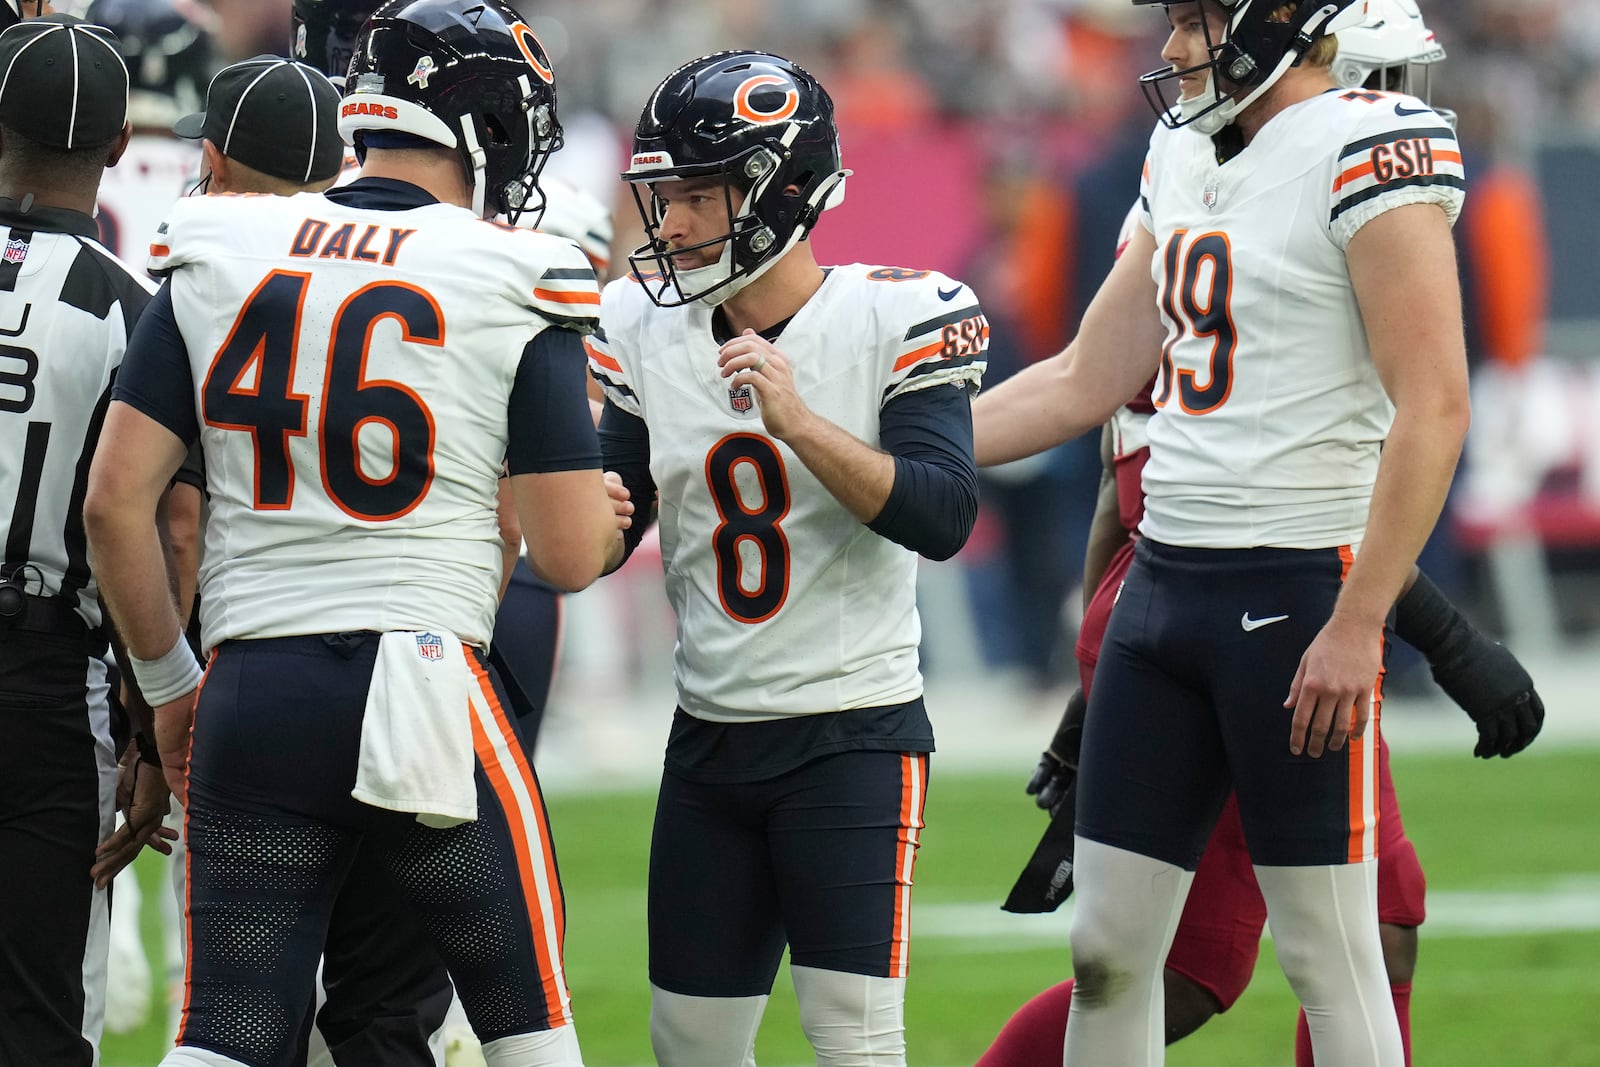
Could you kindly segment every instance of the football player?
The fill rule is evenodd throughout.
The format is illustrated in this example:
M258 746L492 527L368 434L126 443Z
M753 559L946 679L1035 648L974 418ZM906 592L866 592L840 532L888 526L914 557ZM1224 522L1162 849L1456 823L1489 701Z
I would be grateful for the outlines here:
M1115 414L1103 433L1108 489L1097 507L1086 570L1093 595L1087 607L1077 649L1082 685L1027 787L1054 820L1005 906L1018 912L1053 910L1070 891L1070 878L1057 878L1064 860L1070 872L1072 803L1084 706L1112 605L1130 564L1144 501L1139 478L1150 451L1145 443L1153 381ZM1169 1045L1233 1005L1252 977L1266 915L1239 825L1236 805L1229 803L1201 859L1164 969L1165 1035ZM1477 756L1510 756L1533 742L1542 724L1543 706L1530 677L1509 651L1486 638L1416 570L1396 608L1395 634L1425 652L1441 685L1475 720L1479 736ZM1409 1006L1417 949L1417 928L1424 916L1424 879L1415 849L1403 833L1384 744L1380 749L1378 909L1385 963L1408 1064L1410 1060ZM1335 72L1342 85L1405 92L1412 86L1408 67L1436 63L1445 54L1410 0L1373 0L1366 23L1340 32ZM978 1067L1025 1067L1055 1056L1062 1048L1073 986L1070 980L1041 993L1017 1011L981 1059ZM1300 1014L1296 1039L1296 1067L1314 1063L1304 1014ZM1127 219L1118 254L1131 238L1139 211L1137 204Z
M484 658L502 574L495 487L506 464L534 569L560 588L580 588L599 574L619 534L585 397L580 333L593 328L600 297L590 267L571 242L486 221L539 208L538 173L561 139L550 61L515 11L497 0L396 0L378 11L358 37L338 127L364 158L360 180L322 195L181 200L165 223L150 266L169 277L123 377L88 493L96 556L106 562L141 680L148 680L169 779L188 797L189 955L183 1028L166 1064L280 1064L292 1059L335 894L355 866L392 878L433 934L492 1065L581 1064L562 964L562 897L540 792ZM212 496L201 581L204 636L214 647L198 716L195 672L184 665L169 598L146 577L155 541L147 490L169 476L194 438L202 442Z
M1453 130L1417 97L1336 90L1333 33L1360 23L1365 4L1171 3L1165 67L1140 79L1160 117L1141 184L1140 223L1067 352L1024 373L977 408L979 460L994 463L1050 446L1110 414L1157 371L1140 540L1105 637L1084 735L1075 845L1078 900L1072 935L1076 982L1065 1046L1066 1063L1161 1063L1164 1036L1161 971L1195 868L1231 786L1285 971L1305 1007L1317 1056L1323 1063L1400 1065L1404 1055L1381 950L1376 898L1379 758L1376 713L1384 621L1443 502L1467 420L1464 349L1450 232L1465 186Z
M642 110L627 172L649 239L630 258L635 273L607 285L589 367L606 394L600 432L607 469L618 473L640 509L658 501L667 592L677 617L677 710L669 736L651 849L648 904L652 1047L664 1067L740 1067L752 1061L754 1037L786 943L804 1031L820 1064L903 1064L911 879L933 742L918 669L917 556L945 559L962 547L976 514L976 478L970 450L970 400L984 369L988 325L975 295L962 283L928 271L856 264L820 268L806 239L824 211L842 202L845 178L831 99L809 72L764 52L721 52L690 62L662 81ZM628 550L643 532L642 521L625 534Z

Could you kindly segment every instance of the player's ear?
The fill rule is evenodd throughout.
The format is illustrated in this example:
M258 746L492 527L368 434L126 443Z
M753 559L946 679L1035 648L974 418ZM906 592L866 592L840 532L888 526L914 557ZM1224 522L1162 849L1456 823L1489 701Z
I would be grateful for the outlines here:
M131 138L131 123L125 122L108 155L105 167L114 167L126 151Z
M208 192L223 193L230 191L228 181L228 160L219 148L209 139L202 139L203 170L209 180Z

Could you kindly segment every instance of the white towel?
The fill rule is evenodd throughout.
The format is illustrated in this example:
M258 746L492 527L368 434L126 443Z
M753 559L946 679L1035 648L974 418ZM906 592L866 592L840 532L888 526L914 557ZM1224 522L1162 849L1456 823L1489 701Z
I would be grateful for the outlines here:
M381 637L364 714L353 798L380 808L417 813L420 823L442 828L477 819L477 806L470 699L474 681L460 640L452 634L396 630Z

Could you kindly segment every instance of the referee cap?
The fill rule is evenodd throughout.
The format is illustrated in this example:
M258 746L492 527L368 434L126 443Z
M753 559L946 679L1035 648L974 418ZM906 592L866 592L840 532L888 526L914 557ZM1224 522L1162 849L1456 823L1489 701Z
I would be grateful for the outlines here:
M128 72L114 33L66 14L54 14L12 25L0 33L0 123L39 143L68 150L109 143L117 137L125 123L129 84Z
M183 138L210 140L227 158L274 177L302 184L332 178L343 166L345 147L336 127L340 93L320 70L305 64L272 56L260 56L228 66L213 77L208 90L205 111L180 118L173 126L174 133Z

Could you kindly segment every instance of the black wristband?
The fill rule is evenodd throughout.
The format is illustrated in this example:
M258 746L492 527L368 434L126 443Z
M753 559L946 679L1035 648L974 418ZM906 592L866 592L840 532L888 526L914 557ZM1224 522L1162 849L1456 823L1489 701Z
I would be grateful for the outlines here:
M154 741L149 738L142 732L136 732L132 739L138 751L139 760L144 763L158 768L162 766L158 748Z

